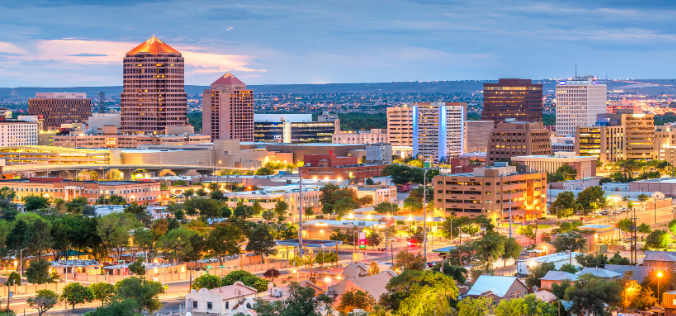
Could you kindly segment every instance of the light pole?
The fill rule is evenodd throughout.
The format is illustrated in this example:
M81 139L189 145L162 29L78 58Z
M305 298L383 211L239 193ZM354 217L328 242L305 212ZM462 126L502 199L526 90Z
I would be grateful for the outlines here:
M426 212L426 203L427 205L426 198L426 172L429 170L425 170L423 176L424 180L423 187L423 231L424 235L423 239L424 249L424 261L426 265L427 263L427 240L426 219L427 221Z
M658 271L657 274L657 287L658 305L662 304L661 303L661 300L659 288L659 282L661 278L663 275L661 271Z
M23 268L22 251L28 248L22 248L24 249L20 249L20 270L19 273L21 278L22 276Z

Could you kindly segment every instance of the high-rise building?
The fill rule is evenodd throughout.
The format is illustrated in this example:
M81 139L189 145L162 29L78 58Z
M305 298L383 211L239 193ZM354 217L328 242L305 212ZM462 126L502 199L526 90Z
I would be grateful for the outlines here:
M236 139L247 142L254 141L254 95L252 89L247 89L245 84L233 75L228 72L211 84L210 89L205 89L202 96L203 102L203 134L211 136L212 140L221 139Z
M4 118L0 118L0 147L17 146L23 146L38 145L38 122L20 121L5 121Z
M542 84L533 84L530 79L499 79L498 83L484 83L482 120L493 120L496 124L502 122L509 118L513 118L518 121L529 122L542 122L543 113L543 93Z
M496 224L509 221L510 213L513 221L530 220L540 216L546 212L546 172L532 172L528 169L509 166L505 161L490 167L480 168L475 168L473 172L456 174L435 176L433 180L435 194L434 206L443 210L447 216L467 216L471 218L481 215L487 216Z
M608 113L598 114L596 123L590 126L577 126L575 141L575 152L581 156L595 156L603 162L613 162L630 159L642 160L655 158L664 151L654 151L654 146L662 141L655 141L654 114L633 114L633 110L627 109L620 109L614 114Z
M465 121L465 131L464 135L465 139L464 144L464 152L487 152L488 145L491 131L494 127L494 121L487 121L481 120L479 121Z
M413 147L413 114L412 116L413 106L404 105L399 107L387 107L387 123L388 127L387 130L389 142L393 147Z
M488 163L509 159L514 156L535 155L551 155L551 143L548 129L544 129L543 123L513 122L509 120L505 123L498 123L496 128L491 132L489 146L486 159Z
M59 128L61 124L68 123L82 122L88 119L91 114L91 99L86 97L86 93L36 93L36 97L29 99L29 115L43 116L43 128L46 130Z
M254 141L259 142L300 143L331 143L335 128L335 124L339 124L339 120L319 122L313 121L311 114L254 114Z
M594 126L598 114L606 113L607 88L605 84L598 84L591 75L586 77L577 77L573 80L561 81L556 85L556 135L561 136L575 136L577 126Z
M419 158L425 161L429 160L436 162L461 155L463 151L464 131L464 123L466 119L466 103L455 103L439 102L425 103L421 102L415 104L412 111L413 119L413 155L419 155Z
M165 133L166 126L187 124L187 109L186 94L184 90L184 59L181 53L160 40L153 36L149 39L127 53L124 59L123 69L124 73L123 91L121 95L122 128L123 132L142 133Z

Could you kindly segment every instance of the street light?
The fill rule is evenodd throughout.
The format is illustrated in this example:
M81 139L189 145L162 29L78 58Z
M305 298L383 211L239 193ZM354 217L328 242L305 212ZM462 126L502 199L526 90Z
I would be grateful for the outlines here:
M662 271L658 271L657 274L657 286L658 292L657 290L658 301L658 305L661 304L661 300L659 288L659 282L663 275Z

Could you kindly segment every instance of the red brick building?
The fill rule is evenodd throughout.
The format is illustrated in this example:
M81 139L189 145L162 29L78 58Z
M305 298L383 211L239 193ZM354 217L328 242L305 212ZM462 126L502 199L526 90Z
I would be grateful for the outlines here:
M340 157L332 153L328 155L305 155L305 165L299 169L304 179L320 179L339 180L350 179L357 183L362 182L366 179L380 176L385 165L376 165L358 164L358 157Z

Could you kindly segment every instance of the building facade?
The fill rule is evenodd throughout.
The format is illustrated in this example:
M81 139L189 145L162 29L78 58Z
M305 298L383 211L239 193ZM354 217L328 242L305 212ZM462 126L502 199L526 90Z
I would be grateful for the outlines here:
M71 148L136 148L140 145L172 145L177 146L203 144L211 142L210 136L197 134L187 135L168 135L146 134L115 134L107 135L103 134L89 135L84 134L80 135L53 135L53 145L58 147Z
M489 120L493 121L497 124L503 122L508 118L512 118L518 121L531 122L542 122L543 102L543 95L542 84L533 84L530 79L499 79L497 83L484 83L482 120Z
M202 95L203 105L202 117L203 133L210 136L213 139L237 139L241 141L249 142L254 140L254 94L252 89L247 89L244 83L229 72L211 84L210 89L205 89Z
M565 152L558 152L551 156L537 155L512 157L511 162L527 166L529 170L550 173L555 173L558 168L567 164L577 171L577 179L587 178L596 176L596 158L587 156L577 156L573 153Z
M556 153L557 152L575 152L575 137L565 136L550 136L552 152Z
M433 180L435 193L435 208L441 208L449 216L467 216L473 218L480 215L485 215L494 221L509 221L510 208L513 221L522 220L529 220L546 213L546 172L517 172L517 167L509 166L505 163L497 163L494 167L477 168L471 173L467 173L435 176Z
M180 53L154 36L125 54L123 65L124 79L121 97L121 124L124 132L135 133L164 133L166 125L187 125L187 102L184 90L184 59Z
M335 120L335 130L332 137L332 143L339 144L369 144L388 143L388 135L386 129L373 129L369 131L342 131L340 128L339 120Z
M560 81L556 86L556 135L565 136L575 136L577 126L592 126L596 121L597 115L606 113L607 91L606 85L597 83L593 77L588 76L586 77L577 77L573 80L565 81Z
M535 155L551 155L551 147L549 131L545 129L542 123L514 122L508 121L508 123L498 123L496 128L491 132L486 160L490 163L501 160L509 159L514 156Z
M332 143L332 137L339 121L328 121L322 122L312 121L312 114L256 114L254 117L254 142L261 142L284 143L290 144L301 143Z
M38 123L34 122L18 121L4 121L4 117L0 117L0 147L17 146L29 146L38 144L38 136L39 134Z
M590 126L578 126L575 141L575 152L581 156L594 156L605 162L614 162L621 159L652 159L665 152L667 148L660 148L660 151L655 151L655 131L653 114L633 114L631 110L619 110L616 114L603 113L597 116L597 122Z
M387 107L387 124L388 126L387 131L389 142L394 147L413 147L413 106L404 105L399 107Z
M94 204L97 198L101 196L107 197L114 194L122 197L130 203L135 201L139 203L147 203L157 202L160 198L161 194L159 181L77 181L60 178L31 178L25 179L0 180L0 186L6 186L15 191L16 195L15 201L21 201L22 197L34 195L56 199L58 198L68 201L81 197L86 198L90 204Z
M417 155L425 161L429 160L436 162L458 156L462 154L464 148L463 144L464 140L464 123L466 119L466 103L431 102L433 103L417 103L413 108L413 156Z
M464 135L465 139L464 144L464 152L487 152L491 132L495 126L493 121L487 120L483 120L479 121L465 121L465 130Z
M29 115L42 116L45 130L60 128L61 124L67 123L84 122L91 116L91 99L86 97L86 93L36 93L36 97L29 99Z
M385 166L384 164L377 165L363 164L358 163L359 157L339 157L333 153L326 155L305 155L305 165L299 169L304 179L345 180L349 179L355 184L363 183L368 178L380 177Z
M373 164L385 164L387 165L392 164L392 148L391 144L383 143L378 144L370 144L366 146L366 163Z

